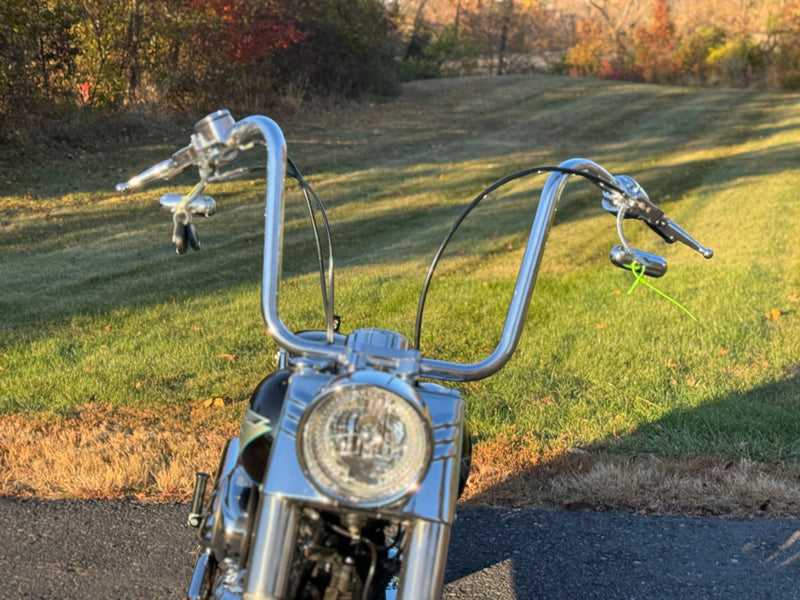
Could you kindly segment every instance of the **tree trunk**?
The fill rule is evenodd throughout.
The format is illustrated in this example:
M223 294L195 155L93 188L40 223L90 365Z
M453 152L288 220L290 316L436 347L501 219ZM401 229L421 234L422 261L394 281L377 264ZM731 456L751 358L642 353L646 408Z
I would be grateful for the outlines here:
M127 76L127 90L128 102L132 104L136 101L138 85L140 80L139 49L142 20L141 8L139 0L132 0L131 10L128 21L125 39L125 46L123 63L123 67Z

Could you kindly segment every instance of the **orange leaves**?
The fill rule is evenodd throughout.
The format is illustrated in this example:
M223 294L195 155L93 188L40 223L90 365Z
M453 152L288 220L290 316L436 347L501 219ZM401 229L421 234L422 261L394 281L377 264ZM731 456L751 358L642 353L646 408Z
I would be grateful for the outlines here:
M220 397L215 398L208 398L202 401L204 408L210 408L214 407L217 408L221 408L225 406L225 400Z
M777 320L784 314L781 310L774 308L769 311L769 312L765 313L765 315L766 319L770 320Z
M788 296L788 300L791 302L800 302L800 294L791 294Z
M216 355L216 358L225 359L226 359L231 362L235 361L236 356L235 354L225 353L221 353Z

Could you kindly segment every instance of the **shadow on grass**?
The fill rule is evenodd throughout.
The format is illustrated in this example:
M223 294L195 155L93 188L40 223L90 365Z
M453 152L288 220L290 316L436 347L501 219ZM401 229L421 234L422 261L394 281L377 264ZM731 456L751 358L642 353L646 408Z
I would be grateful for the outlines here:
M244 204L240 194L233 194L230 211L198 225L207 249L180 259L171 251L169 219L143 198L101 205L74 213L44 214L27 220L3 236L5 286L0 298L1 332L12 336L24 329L27 336L48 336L48 324L77 315L93 315L123 308L142 308L248 284L260 284L263 232L259 204ZM371 180L372 194L388 200L385 210L365 212L347 209L338 220L335 213L360 199L337 194L331 204L335 256L340 266L391 265L401 261L428 261L458 213L471 197L459 205L437 204L402 207L391 202L403 177L380 190L385 181L366 172L357 174L356 188ZM718 186L738 186L740 175L776 175L792 165L796 158L795 148L789 144L735 155L738 167L731 157L690 161L673 166L644 169L637 177L651 190L669 191L671 196L680 196L708 183L710 177ZM479 262L497 251L491 236L526 236L545 176L528 181L529 192L514 190L506 197L488 198L467 222L479 224L458 233L457 243ZM314 271L315 265L310 233L306 231L298 197L287 212L294 217L287 225L283 263L287 278ZM464 189L477 190L487 184L486 171L450 168L451 172L467 171L462 176L437 179L438 167L427 165L421 169L401 169L420 186L427 180L435 181L431 192L447 196ZM597 190L591 185L568 185L557 214L557 223L569 222L600 213ZM242 208L253 212L254 221L245 221L236 212ZM494 156L492 161L502 163L504 156Z
M331 126L299 121L287 123L291 147L297 147L302 162L326 173L314 178L334 215L334 249L340 265L391 264L398 259L427 261L462 207L495 178L536 163L556 163L577 154L604 163L639 162L650 154L659 157L689 145L693 149L724 149L760 137L784 133L798 125L769 124L796 104L796 97L735 90L692 90L555 77L534 76L425 82L410 85L399 100L388 105L346 107L342 113L328 116ZM138 197L132 201L75 212L43 209L5 229L1 240L8 295L0 297L5 329L66 317L73 313L96 313L123 307L139 307L192 295L195 290L213 291L259 279L261 222L241 223L242 229L202 223L201 235L207 236L208 251L179 261L168 259L169 225L162 219L141 216L158 210ZM177 135L175 126L162 134L151 134L142 148L73 156L57 152L46 154L47 162L0 173L24 190L29 185L20 178L30 174L33 187L57 195L60 181L100 199L112 197L114 182L163 157L166 139ZM671 166L628 169L650 191L652 198L677 198L707 185L734 186L741 175L775 175L795 165L795 147L788 144L762 150L717 153L715 158L684 161ZM530 223L544 176L530 182L531 198L515 207L490 199L472 217L487 222L488 230L459 234L459 244L472 249L490 235L522 235ZM596 191L575 193L570 185L556 217L562 223L599 213ZM285 255L287 276L312 271L311 247L289 241ZM220 193L220 222L230 207L242 207L242 191L229 196ZM426 196L408 209L391 203L405 194ZM464 196L459 206L438 204L436 199ZM98 268L88 254L93 246L106 262ZM385 200L388 209L381 213L367 208ZM496 227L497 206L503 206L502 227ZM0 206L0 222L15 215ZM122 116L119 124L126 132L133 126ZM106 132L114 128L112 119L101 124ZM174 281L191 282L175 292ZM68 267L80 262L80 273ZM419 206L430 195L430 206ZM75 250L87 243L87 253Z

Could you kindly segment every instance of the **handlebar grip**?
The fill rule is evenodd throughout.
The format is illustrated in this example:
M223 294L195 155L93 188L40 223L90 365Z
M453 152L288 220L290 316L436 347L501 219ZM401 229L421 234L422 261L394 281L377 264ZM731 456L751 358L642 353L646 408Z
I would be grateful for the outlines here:
M629 252L623 245L618 245L611 249L610 257L612 264L618 267L631 270L638 268L644 267L644 275L656 278L663 276L667 270L667 263L665 259L658 255L632 248L633 253Z

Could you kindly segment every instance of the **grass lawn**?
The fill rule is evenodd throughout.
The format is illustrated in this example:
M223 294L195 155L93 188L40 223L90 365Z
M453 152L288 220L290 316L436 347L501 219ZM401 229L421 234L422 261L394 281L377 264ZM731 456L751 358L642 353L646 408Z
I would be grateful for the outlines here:
M336 306L345 332L367 325L396 329L411 337L418 295L429 260L460 209L487 185L512 171L581 156L636 178L672 218L716 253L709 262L683 246L667 246L638 222L625 227L635 246L667 256L670 272L653 284L691 310L697 321L642 285L628 295L634 277L610 265L607 252L617 243L613 218L601 210L597 188L574 180L568 185L553 227L520 347L506 368L488 381L466 384L469 418L477 443L471 501L757 514L800 514L800 157L800 96L786 93L678 88L541 76L430 80L407 85L402 96L386 104L357 104L281 119L290 153L329 207L337 266ZM234 433L250 390L271 368L276 347L264 332L259 305L263 204L262 183L255 179L208 188L219 204L218 216L198 224L204 250L181 257L173 254L170 219L156 208L161 192L188 190L190 175L127 197L114 193L114 185L186 145L192 124L118 116L103 124L66 123L43 151L2 157L0 176L0 493L57 496L141 495L149 499L184 498L196 468L213 469L222 437ZM421 338L425 355L472 362L483 357L497 340L544 176L516 183L483 202L455 239L431 289ZM294 328L323 328L312 241L298 192L292 189L287 214L281 315ZM727 504L709 500L714 495L738 497Z

